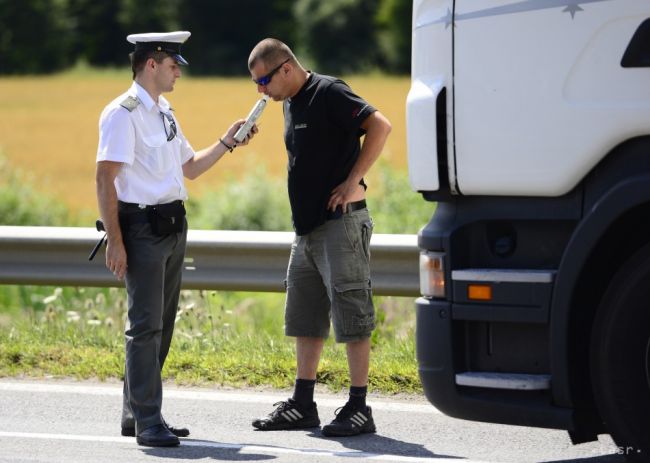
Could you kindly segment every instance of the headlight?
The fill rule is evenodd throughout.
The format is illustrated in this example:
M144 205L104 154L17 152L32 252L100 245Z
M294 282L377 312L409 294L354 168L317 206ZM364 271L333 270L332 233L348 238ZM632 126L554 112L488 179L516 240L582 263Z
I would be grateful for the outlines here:
M420 253L420 290L422 295L426 297L439 298L446 298L445 282L444 253L425 251Z

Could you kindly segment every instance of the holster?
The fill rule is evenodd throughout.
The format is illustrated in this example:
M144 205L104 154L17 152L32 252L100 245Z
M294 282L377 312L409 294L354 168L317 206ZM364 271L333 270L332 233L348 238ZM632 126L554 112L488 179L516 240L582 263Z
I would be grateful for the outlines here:
M147 209L148 217L153 234L161 236L182 232L184 225L184 219L186 212L184 205L182 201L176 201L171 203L152 206Z

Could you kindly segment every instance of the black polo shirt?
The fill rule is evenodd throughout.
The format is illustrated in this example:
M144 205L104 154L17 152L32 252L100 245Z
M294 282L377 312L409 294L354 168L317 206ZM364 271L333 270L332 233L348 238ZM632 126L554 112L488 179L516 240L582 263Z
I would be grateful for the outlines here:
M345 181L358 158L360 150L360 138L365 132L359 127L365 119L376 110L360 97L353 93L349 86L341 80L333 77L311 73L307 81L295 96L284 101L283 107L285 122L284 138L288 156L288 190L294 228L298 235L305 235L325 222L327 204L332 190L338 185Z

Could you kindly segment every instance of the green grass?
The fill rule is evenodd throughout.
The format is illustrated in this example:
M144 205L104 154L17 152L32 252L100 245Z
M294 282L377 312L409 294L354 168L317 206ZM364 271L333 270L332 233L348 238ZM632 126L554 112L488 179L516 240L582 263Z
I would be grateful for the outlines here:
M171 350L163 372L164 378L180 385L222 385L236 387L265 386L279 388L291 388L295 378L295 356L293 340L283 335L283 295L222 292L183 291ZM21 315L0 327L0 376L39 377L45 376L107 379L122 378L124 357L123 332L126 307L124 290L80 288L48 288L52 293L36 301ZM386 393L421 393L421 388L416 369L413 340L414 320L411 299L402 298L376 297L378 327L373 334L370 385L372 391ZM333 391L340 391L349 385L345 348L328 339L319 369L318 381Z

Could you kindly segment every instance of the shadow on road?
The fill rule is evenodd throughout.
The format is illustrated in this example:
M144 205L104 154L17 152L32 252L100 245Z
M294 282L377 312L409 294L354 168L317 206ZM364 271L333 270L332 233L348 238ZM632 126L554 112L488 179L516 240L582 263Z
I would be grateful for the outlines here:
M213 441L208 441L188 439L183 439L179 447L166 448L140 447L143 453L160 458L192 460L207 459L230 461L260 461L278 458L276 456L267 454L249 453L239 453L247 446L243 443L242 445L221 443Z
M323 448L295 448L288 445L284 447L270 445L248 444L233 444L202 440L182 439L181 446L170 448L155 448L141 447L140 450L145 454L161 458L194 460L210 458L215 460L234 461L258 461L274 459L281 455L291 454L306 457L327 454L337 457L366 458L376 455L391 455L416 458L437 458L464 459L460 457L435 454L420 444L415 444L374 434L367 434L359 436L333 439L324 437L318 432L313 432L306 435L315 438L330 441L334 440L344 447L351 450L327 450ZM259 453L259 446L269 450L267 454ZM273 455L275 449L279 455ZM604 461L596 463L610 463Z
M330 441L335 440L345 447L357 451L357 452L336 452L336 455L345 456L355 456L358 451L371 454L403 456L421 458L438 458L461 459L463 457L436 454L427 449L422 444L415 444L383 436L379 434L367 434L351 437L341 437L337 438L325 437L319 432L311 432L309 436Z

